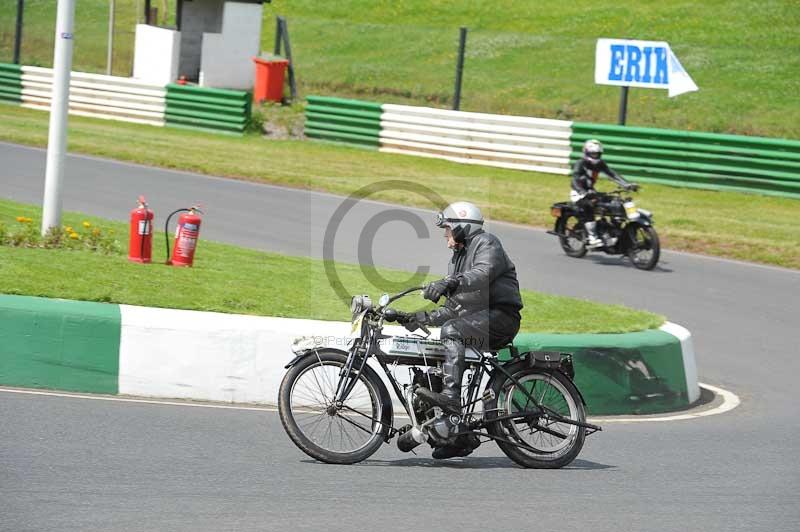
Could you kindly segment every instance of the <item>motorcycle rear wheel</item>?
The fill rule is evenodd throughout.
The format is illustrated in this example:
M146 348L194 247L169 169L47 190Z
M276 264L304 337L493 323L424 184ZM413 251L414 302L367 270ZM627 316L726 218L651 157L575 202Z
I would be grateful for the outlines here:
M374 454L385 440L392 424L392 404L388 391L379 376L367 365L360 374L354 388L342 405L334 406L334 399L341 372L347 361L347 354L329 351L309 354L291 367L281 382L278 402L280 419L287 434L299 449L311 457L323 462L335 464L353 464L364 460Z
M569 257L580 258L586 255L587 251L584 235L584 231L581 223L577 216L572 214L563 216L558 219L556 226L556 232L563 235L569 235L565 237L559 236L560 244L563 250Z
M563 422L548 415L534 417L530 416L494 422L486 428L491 435L520 444L524 447L497 440L498 447L512 460L523 467L552 469L564 467L573 461L581 451L585 440L585 428ZM553 412L574 421L585 422L586 412L579 393L570 379L558 371L545 371L523 365L511 373L524 388L533 395L546 412ZM488 407L494 410L499 417L517 412L535 409L528 398L511 379L505 378L495 382L492 388L496 398Z
M629 225L630 235L630 246L627 252L628 257L637 269L646 270L652 270L657 264L660 257L660 242L657 233L653 227L648 225L642 225L637 223Z

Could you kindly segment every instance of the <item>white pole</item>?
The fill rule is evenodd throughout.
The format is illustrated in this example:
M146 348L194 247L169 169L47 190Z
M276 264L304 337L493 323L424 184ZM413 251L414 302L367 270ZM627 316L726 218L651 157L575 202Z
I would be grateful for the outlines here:
M113 41L115 18L115 0L110 0L110 7L108 33L107 56L107 60L106 75L112 75L113 49Z
M61 211L62 201L61 194L63 170L66 150L67 124L70 76L72 64L75 0L58 0L55 43L53 81L45 185L41 234L46 234L49 228L61 226Z

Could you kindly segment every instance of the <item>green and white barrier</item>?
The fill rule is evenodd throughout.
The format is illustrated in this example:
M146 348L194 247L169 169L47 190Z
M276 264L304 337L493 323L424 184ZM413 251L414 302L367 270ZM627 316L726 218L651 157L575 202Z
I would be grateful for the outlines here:
M72 72L70 80L69 114L161 126L164 126L165 97L166 93L165 88L141 82L134 79L77 72ZM49 111L52 97L53 70L48 68L21 66L21 106L29 108Z
M796 198L800 198L800 141L759 137L597 124L575 122L573 126L571 161L581 157L582 144L589 138L598 138L606 147L604 158L620 173L637 181L715 190L733 190Z
M170 84L167 87L165 116L167 125L181 127L225 132L240 133L244 132L251 115L251 97L249 93L242 91L206 88L186 85Z
M314 335L322 345L346 350L349 323L188 311L17 296L0 296L0 385L95 393L247 403L275 404L285 365L293 356L290 347L296 337ZM657 330L625 334L591 335L570 335L520 334L514 342L521 348L552 349L573 353L577 385L583 392L591 415L663 412L687 407L700 397L690 334L681 327L669 323ZM399 366L395 373L400 382L408 381L408 371ZM389 327L389 334L408 334L402 327Z
M5 102L9 103L20 104L22 100L22 70L20 65L0 63L0 102Z
M570 173L572 163L580 156L583 142L590 138L599 138L606 146L606 159L625 176L638 180L675 186L752 192L796 198L800 198L800 141L769 138L582 123L559 120L455 111L316 96L308 96L306 131L308 137L376 147L381 151L444 159L456 162L566 175Z
M337 98L309 96L306 111L305 133L308 137L378 147L380 151L438 158L464 163L563 174L568 173L570 150L571 122L556 120L452 111L431 108L367 102Z
M184 85L170 84L165 87L142 82L137 79L76 72L72 72L70 81L69 114L159 126L168 126L242 134L251 118L251 94L244 91L213 89ZM20 105L27 108L49 111L52 97L53 69L0 63L0 101Z

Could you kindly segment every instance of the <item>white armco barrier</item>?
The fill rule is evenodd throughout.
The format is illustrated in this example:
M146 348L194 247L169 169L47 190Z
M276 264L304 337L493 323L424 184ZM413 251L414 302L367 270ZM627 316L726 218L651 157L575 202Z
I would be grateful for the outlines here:
M559 120L455 111L389 104L384 104L382 108L380 137L381 151L440 158L459 162L560 174L569 173L570 139L572 122Z
M166 91L164 87L144 83L135 79L77 72L71 72L69 110L70 114L164 126L164 121ZM22 66L22 107L48 110L51 102L53 76L52 69L38 67Z

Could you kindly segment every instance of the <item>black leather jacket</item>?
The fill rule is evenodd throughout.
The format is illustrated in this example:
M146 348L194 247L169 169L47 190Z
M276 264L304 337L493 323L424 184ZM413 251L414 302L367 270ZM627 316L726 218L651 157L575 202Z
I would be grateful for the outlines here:
M459 250L454 251L453 256L448 266L448 275L460 278L460 284L448 299L445 305L429 312L432 325L441 325L447 320L487 309L499 309L512 316L519 316L519 311L523 306L514 264L506 254L499 239L495 236L481 230L469 238Z
M609 167L605 161L601 159L598 163L593 164L584 158L580 158L573 166L571 186L573 190L581 194L585 194L594 189L594 185L600 173L607 175L609 179L621 186L629 184L625 179Z

